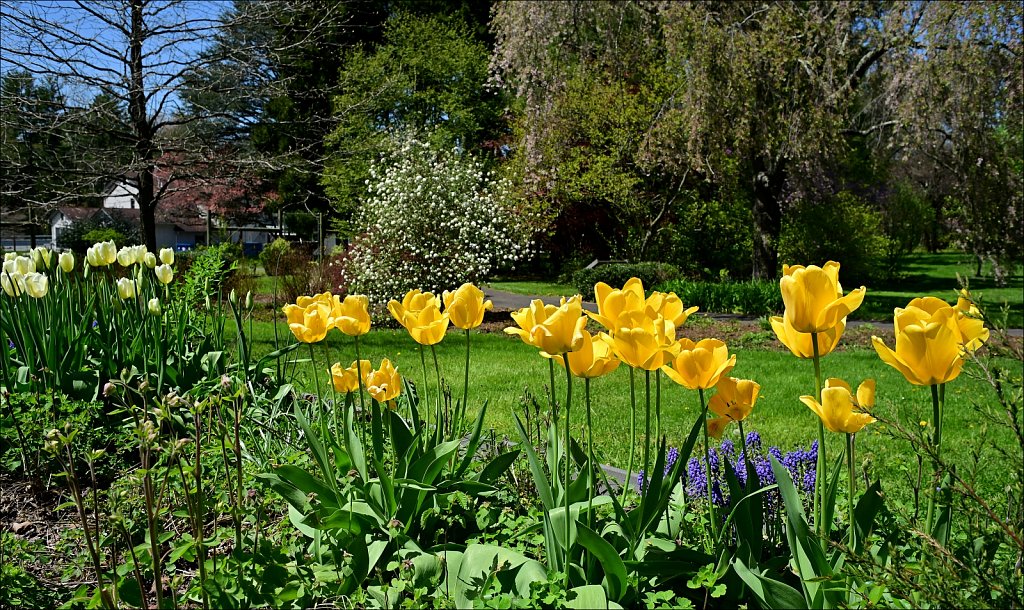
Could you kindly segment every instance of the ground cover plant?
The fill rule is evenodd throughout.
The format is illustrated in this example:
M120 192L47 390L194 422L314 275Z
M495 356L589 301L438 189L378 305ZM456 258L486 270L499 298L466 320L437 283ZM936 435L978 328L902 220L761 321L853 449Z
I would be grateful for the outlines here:
M845 323L870 297L870 289L840 290L838 264L786 267L779 285L785 311L743 335L703 318L676 294L646 290L638 279L594 286L596 311L585 314L578 297L518 310L500 334L480 330L490 304L472 284L436 295L415 290L385 304L357 295L307 294L284 307L280 324L254 321L252 296L212 291L224 272L215 248L187 274L175 274L173 253L96 243L84 262L42 251L5 260L2 305L3 509L18 526L1 538L3 605L22 606L49 599L69 607L536 607L688 607L724 604L757 607L1005 605L1021 603L1022 461L1020 343L1002 336L965 291L955 303L918 297L897 310L894 331L870 338ZM618 485L603 464L643 473L640 485ZM59 574L43 568L46 552L67 556ZM399 329L382 329L373 307L386 309ZM212 296L195 300L199 284ZM780 347L765 349L767 332Z

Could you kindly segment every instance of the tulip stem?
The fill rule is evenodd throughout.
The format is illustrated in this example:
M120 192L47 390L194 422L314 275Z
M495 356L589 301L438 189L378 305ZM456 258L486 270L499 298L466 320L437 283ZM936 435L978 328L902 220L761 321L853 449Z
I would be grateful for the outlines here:
M586 425L587 433L588 462L590 479L588 489L588 527L593 528L593 501L597 479L593 448L593 440L591 414L590 381L590 377L585 377Z
M623 483L622 492L622 503L624 504L628 490L632 483L632 474L633 470L636 445L636 413L635 390L635 369L630 366L630 397L631 401L630 422L630 442L626 476Z
M427 372L425 356L425 347L420 344L419 349L421 360L423 379L422 395L419 402L422 405L426 404L427 386ZM425 415L426 423L426 428L429 432L430 409L424 409L423 411Z
M656 418L655 439L659 444L661 440L661 394L660 369L655 369L655 376L656 398L655 402L656 406Z
M703 427L707 500L709 524L711 536L711 546L708 551L712 551L717 544L718 538L713 496L713 483L711 466L710 461L710 451L709 436L707 422L707 413L708 409L705 399L703 388L698 388L699 397L701 406L701 416Z
M854 507L855 485L856 481L854 471L854 434L846 433L847 441L846 445L848 468L848 524L849 528L848 545L851 551L855 549L856 543L856 529L854 515Z
M564 450L564 496L563 500L565 508L565 557L564 568L565 572L564 581L565 590L568 591L569 587L570 550L571 546L570 535L571 516L569 491L571 458L570 435L571 430L570 413L572 394L572 374L567 359L567 354L561 354L565 365L567 383L565 411Z
M548 358L549 366L550 388L549 396L550 402L550 408L552 423L554 423L557 415L557 404L555 398L555 385L554 362L553 358Z
M445 427L449 422L446 421L442 422L442 417L443 409L446 412L443 393L441 385L441 375L435 345L430 346L434 362L437 386L437 415L436 417L442 438L446 432ZM445 420L449 419L445 416Z
M825 538L826 527L824 523L824 497L827 478L827 465L825 451L825 439L823 423L819 417L818 426L818 446L815 476L814 506L815 524L821 539L822 548L825 549L827 545ZM821 380L820 357L817 332L811 332L815 383L815 401L821 401Z
M459 432L461 435L468 403L468 390L469 382L470 360L470 331L467 327L466 332L466 361L464 381L464 394L461 408L459 412L458 423Z
M645 428L644 463L644 475L645 483L649 481L651 477L650 464L651 413L651 371L645 370Z
M356 373L359 393L361 417L365 417L366 412L365 407L365 402L363 382L363 370L361 364L361 358L359 344L359 335L354 336L356 359ZM360 426L364 444L366 440L365 433L365 426Z
M932 437L932 448L934 453L933 462L933 477L929 497L926 520L926 534L931 536L934 516L934 509L941 484L940 459L940 451L945 384L932 384L931 388L933 408L934 431ZM938 541L944 546L944 541Z
M326 439L327 435L327 431L323 409L319 377L315 363L313 347L313 343L307 343L310 354L311 365L313 373L316 391L316 402L319 415L319 422Z

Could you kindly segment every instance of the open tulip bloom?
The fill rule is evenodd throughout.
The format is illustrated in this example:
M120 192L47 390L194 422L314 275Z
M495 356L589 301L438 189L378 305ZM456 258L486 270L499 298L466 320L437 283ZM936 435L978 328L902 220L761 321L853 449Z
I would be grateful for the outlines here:
M485 312L493 309L493 302L485 299L484 292L471 283L465 283L454 291L443 291L442 298L446 313L449 317L451 324L466 331L466 359L464 371L464 388L463 399L452 424L453 429L460 432L465 418L465 411L467 407L470 363L470 331L482 324Z
M931 387L934 427L931 442L935 455L933 474L936 479L940 479L940 458L945 385L959 376L967 355L977 350L989 337L989 331L978 317L978 310L971 302L969 294L963 291L955 307L936 297L925 297L913 299L906 308L896 308L894 314L895 350L890 349L878 336L872 337L872 343L882 361L897 369L911 384ZM934 492L929 498L926 522L927 533L931 534L935 496L940 492Z

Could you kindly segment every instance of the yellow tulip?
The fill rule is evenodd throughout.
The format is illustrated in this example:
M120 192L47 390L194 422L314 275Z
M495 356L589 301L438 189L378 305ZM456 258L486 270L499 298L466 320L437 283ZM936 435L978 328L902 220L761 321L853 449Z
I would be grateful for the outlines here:
M348 295L342 302L335 296L332 300L332 318L333 326L348 336L360 336L368 333L371 326L371 320L368 310L368 297L361 295Z
M855 396L852 389L846 382L840 379L831 378L826 380L825 388L821 392L821 404L811 396L801 396L800 400L818 415L825 427L834 432L852 434L859 432L864 426L877 420L867 413L875 404L875 381L871 379L865 380L858 388Z
M74 255L70 252L62 252L58 258L58 262L59 266L64 273L69 273L73 270L75 262Z
M617 369L621 361L614 356L611 345L611 338L605 334L595 336L584 330L583 334L584 340L579 350L565 354L560 357L541 352L546 357L552 358L564 367L566 358L571 373L577 377L590 379L600 377Z
M150 313L155 316L160 316L162 312L161 306L159 298L153 298L148 301L148 309Z
M610 337L610 342L617 357L631 367L651 371L657 370L667 364L678 353L679 345L675 340L675 327L673 323L659 316L654 319L648 318L645 312L638 310L624 312L617 320L618 328Z
M305 308L315 303L321 303L333 309L334 301L333 295L328 291L324 292L316 295L308 296L299 296L296 301L296 305L302 308Z
M4 261L3 266L3 272L16 273L23 275L36 272L36 266L34 261L30 257L18 255Z
M116 286L119 297L123 300L134 298L136 294L136 288L133 280L126 278L118 278Z
M532 329L538 324L544 321L557 310L557 306L544 304L541 300L535 298L528 307L522 308L510 314L513 320L518 324L519 328L513 327L508 327L504 329L504 333L517 335L527 344L535 347L539 347L533 342L532 333Z
M736 355L729 356L726 344L718 339L703 339L696 343L686 338L678 340L680 351L670 363L661 368L672 380L691 390L707 389L715 386L721 377L733 369L736 362Z
M143 261L145 252L145 246L124 246L116 253L116 261L123 267L128 267Z
M506 333L519 335L525 342L538 348L547 355L556 355L579 350L583 344L587 319L582 313L582 302L578 295L567 300L563 298L560 307L546 306L539 300L534 300L529 308L525 308L511 314L513 318L522 328L505 328Z
M621 289L614 289L604 282L598 282L595 286L595 298L598 308L598 313L587 312L588 316L604 326L613 335L619 331L619 319L625 312L645 309L646 302L644 288L640 279L633 277L625 283Z
M330 314L330 309L327 305L318 302L303 308L293 304L286 305L283 310L288 320L289 328L298 341L305 343L316 343L324 339L327 333Z
M674 293L653 292L646 300L645 305L645 310L648 317L654 319L660 316L666 320L672 322L675 328L682 326L691 314L695 313L699 308L695 306L689 308L685 308L680 298Z
M367 378L372 369L371 364L369 360L359 360L359 369L357 372L357 362L354 360L348 368L342 369L340 363L336 363L332 366L330 371L333 385L336 391L346 393L357 392L360 388L360 377L362 382L363 387L368 387Z
M838 280L839 263L830 260L822 269L816 266L784 265L784 274L780 281L780 286L785 307L785 317L796 331L802 333L823 332L836 327L839 321L861 305L865 292L864 286L843 297L842 288Z
M974 353L991 336L980 317L980 310L971 302L969 293L962 291L958 299L957 305L953 307L943 300L935 297L921 297L913 299L905 308L896 308L894 317L897 333L905 325L911 323L925 323L939 311L948 308L954 309L957 327L961 337L960 341L966 351Z
M24 290L30 297L37 298L42 298L48 293L48 278L45 274L34 272L24 275Z
M160 283L167 284L172 281L174 273L172 267L166 264L156 266L154 270L156 277Z
M963 339L957 323L957 312L949 305L926 317L920 315L924 311L917 308L897 311L895 322L896 342L895 352L887 347L880 337L872 336L872 342L880 358L886 363L900 371L909 382L916 385L942 384L954 380L960 373L964 362Z
M749 416L758 397L760 385L754 381L729 377L721 377L717 385L716 394L709 399L708 409L719 416L728 418L733 421L742 421Z
M771 325L778 339L798 358L809 359L813 358L812 333L800 333L793 328L788 319L782 316L773 316L770 320ZM817 339L818 345L818 356L822 357L832 352L837 345L845 330L846 323L845 318L838 321L837 325L818 333Z
M708 432L709 435L716 439L721 439L726 428L732 420L727 417L708 418L706 423Z
M451 323L458 328L468 330L478 327L482 323L485 311L493 310L493 303L489 300L484 301L484 293L472 283L465 283L453 292L444 291L442 295L446 313L450 316Z
M381 403L387 403L397 397L401 391L401 379L396 368L392 364L389 359L384 358L381 363L380 368L369 372L366 378L366 385L368 393L377 401Z
M174 253L173 249L169 248L162 248L159 252L159 258L162 263L168 265L174 265Z
M441 313L440 300L431 293L424 293L417 289L413 289L406 294L401 303L395 300L389 301L388 308L394 318L404 326L415 341L422 345L434 345L440 342L444 338L449 322L449 315Z
M107 266L114 263L117 256L117 248L115 242L111 241L99 242L95 244L87 249L87 261L90 266L95 267Z
M157 257L151 252L145 252L143 258L143 262L147 268L152 269L156 267L157 263Z

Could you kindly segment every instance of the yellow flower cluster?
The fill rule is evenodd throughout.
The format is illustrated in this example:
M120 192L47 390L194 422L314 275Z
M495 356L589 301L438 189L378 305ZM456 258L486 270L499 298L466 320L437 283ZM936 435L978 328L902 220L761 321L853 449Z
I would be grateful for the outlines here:
M335 363L331 369L332 382L335 390L339 392L348 393L358 392L361 387L365 388L372 398L383 404L389 404L393 405L392 401L401 394L401 378L396 368L389 360L385 358L378 369L374 370L369 360L353 361L348 368L342 369L340 363Z
M450 322L460 329L470 330L477 327L482 323L485 312L493 308L493 303L489 300L485 301L483 292L472 283L465 283L453 292L445 291L440 298L431 293L415 289L408 292L401 302L392 299L388 304L388 308L393 317L406 328L412 338L418 343L426 346L435 345L442 342ZM444 313L441 312L442 300L444 305Z
M300 296L295 303L284 306L283 310L291 331L297 340L304 343L318 343L326 337L328 331L335 328L344 334L350 336L360 336L369 332L371 325L367 297L359 295L349 295L343 300L328 291L314 296Z

